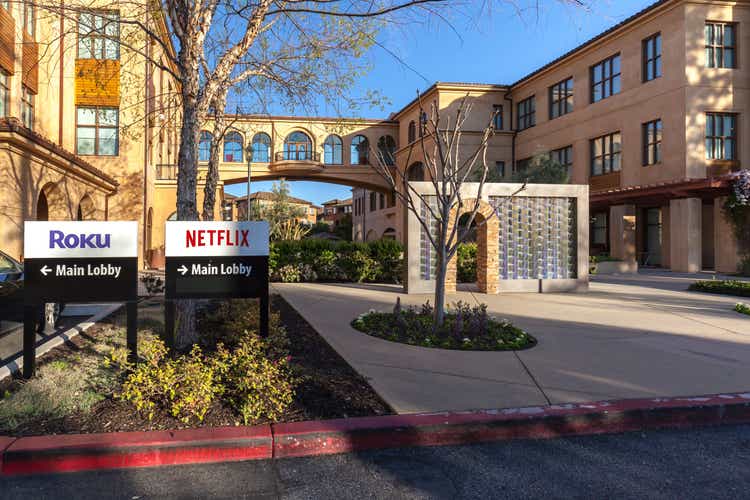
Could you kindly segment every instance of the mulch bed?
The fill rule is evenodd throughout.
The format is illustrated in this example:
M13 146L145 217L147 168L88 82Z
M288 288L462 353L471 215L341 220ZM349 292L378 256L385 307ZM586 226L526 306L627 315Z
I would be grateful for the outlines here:
M271 310L278 312L291 340L290 349L295 375L301 378L301 383L296 386L294 402L277 422L285 422L394 414L393 410L375 392L365 380L280 296L274 294L271 298ZM89 413L77 413L60 419L32 421L14 431L14 436L28 435L135 431L237 425L241 422L240 417L219 402L215 403L201 423L185 424L163 412L156 413L150 421L130 404L110 396L94 405ZM74 351L85 349L96 341L97 329L104 327L97 324L84 333L46 355L38 361L40 365L59 359L63 359ZM122 309L102 322L125 325L125 315ZM7 379L0 382L0 394L6 390L12 390L20 381ZM267 423L259 420L256 424Z

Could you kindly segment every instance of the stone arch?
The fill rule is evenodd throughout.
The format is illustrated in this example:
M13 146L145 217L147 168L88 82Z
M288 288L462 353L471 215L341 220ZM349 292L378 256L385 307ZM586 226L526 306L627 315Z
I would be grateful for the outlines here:
M375 241L379 239L378 235L374 229L370 229L367 233L365 241L370 242Z
M76 219L80 221L96 220L96 208L94 203L91 197L86 193L81 199L78 205Z
M315 140L315 136L308 131L302 128L294 128L289 131L284 138L283 147L283 160L308 160L312 158L313 154L316 150ZM302 136L306 138L305 142Z
M67 220L71 218L72 214L72 208L70 208L58 184L51 182L47 182L41 189L37 197L36 211L35 220Z
M391 239L395 240L396 238L396 231L394 228L390 227L383 232L381 239Z
M486 201L480 201L478 211L474 220L477 232L477 283L480 293L498 293L499 287L499 223L494 210ZM456 288L457 258L455 254L448 264L446 280L446 291L454 292ZM466 199L462 207L451 210L451 224L457 223L460 217L466 213L471 213L475 203L475 199Z
M413 162L407 169L405 174L408 181L425 181L425 171L424 166L422 162Z

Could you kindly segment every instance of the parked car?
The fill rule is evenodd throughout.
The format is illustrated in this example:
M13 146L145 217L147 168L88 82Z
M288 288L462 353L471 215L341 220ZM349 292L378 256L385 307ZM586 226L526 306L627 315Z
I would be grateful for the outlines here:
M1 251L0 252L0 334L10 326L23 322L23 310L24 300L23 296L24 276L23 264ZM47 303L40 311L40 320L46 332L53 330L65 305L58 303Z

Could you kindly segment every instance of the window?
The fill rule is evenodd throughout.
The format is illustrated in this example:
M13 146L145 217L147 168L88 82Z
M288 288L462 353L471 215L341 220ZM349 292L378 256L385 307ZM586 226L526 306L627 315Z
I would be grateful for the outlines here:
M35 8L33 2L29 0L25 0L23 7L23 26L26 33L33 39L35 36L35 23L36 19L35 12Z
M377 210L377 194L374 192L370 192L369 196L370 206L370 212Z
M494 130L498 131L503 129L503 105L493 105L493 126Z
M78 59L102 59L115 60L119 59L119 14L111 12L84 12L79 14L78 21Z
M243 145L244 143L242 135L236 131L230 131L224 136L223 147L223 162L243 162Z
M384 193L379 193L379 209L381 209L381 210L385 208L385 197Z
M732 160L736 160L736 138L737 134L736 125L736 115L724 113L707 113L706 118L706 159Z
M562 116L573 111L573 78L571 77L550 87L549 90L549 100L550 104L549 113L549 118L552 119Z
M411 121L408 126L408 142L411 143L415 141L416 139L416 125L414 121Z
M653 165L661 162L662 123L662 119L659 119L642 124L643 146L643 166Z
M210 159L212 136L211 132L206 131L202 131L200 135L199 148L199 162L208 162Z
M380 157L381 161L386 165L391 166L395 164L395 156L396 144L394 139L389 135L381 136L378 141L378 150Z
M517 129L520 131L535 126L535 96L532 96L519 102L517 106L518 115L517 118Z
M312 151L312 140L303 132L299 131L295 131L286 138L284 145L284 151L283 155L285 160L296 160L294 161L310 160L313 158Z
M252 143L252 162L267 163L270 161L271 143L271 139L269 135L261 132L254 135Z
M0 0L0 6L4 8L5 10L9 12L9 7L10 3L9 0Z
M526 171L530 166L533 158L530 157L528 158L521 159L516 161L515 169L515 173L520 173Z
M350 159L352 165L367 165L369 162L369 141L365 136L357 135L352 140L350 151Z
M76 107L76 153L83 155L117 156L119 147L118 132L119 111L117 108L93 107Z
M591 67L590 71L591 87L591 102L594 103L619 93L620 92L621 82L620 54L617 54Z
M593 214L591 224L591 240L592 246L596 245L605 247L608 246L608 214L604 212Z
M647 82L662 76L662 43L661 34L658 33L642 41L642 62L643 60L642 76L643 82Z
M0 117L4 117L8 115L9 97L10 92L9 81L9 74L4 70L0 69Z
M499 179L503 179L505 176L505 161L496 161L495 164L495 177Z
M591 140L591 176L601 175L619 171L621 170L621 136L620 132L616 132Z
M28 129L33 129L34 121L34 100L35 96L27 86L22 85L21 104L21 116L22 122Z
M420 118L419 137L423 137L426 133L428 121L429 121L428 116L426 112L422 111L420 114Z
M407 170L406 176L408 181L425 181L424 165L420 162L416 162L411 165Z
M324 164L343 164L343 143L340 137L336 135L329 135L324 142Z
M572 145L550 151L550 158L554 161L562 166L566 167L569 177L572 173L573 161L573 150Z
M706 67L713 68L736 68L736 25L729 23L711 22L707 22L705 26L705 45Z

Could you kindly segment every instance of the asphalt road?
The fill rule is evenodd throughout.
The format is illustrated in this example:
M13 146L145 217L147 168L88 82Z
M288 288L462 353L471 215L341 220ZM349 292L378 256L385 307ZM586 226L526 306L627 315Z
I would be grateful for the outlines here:
M8 478L0 478L0 497L4 499L85 498L117 498L130 499L155 498L278 498L299 499L434 498L443 499L466 498L486 499L493 498L702 498L750 498L750 425L693 430L665 431L533 441L517 441L468 446L390 450L312 458L174 467Z

